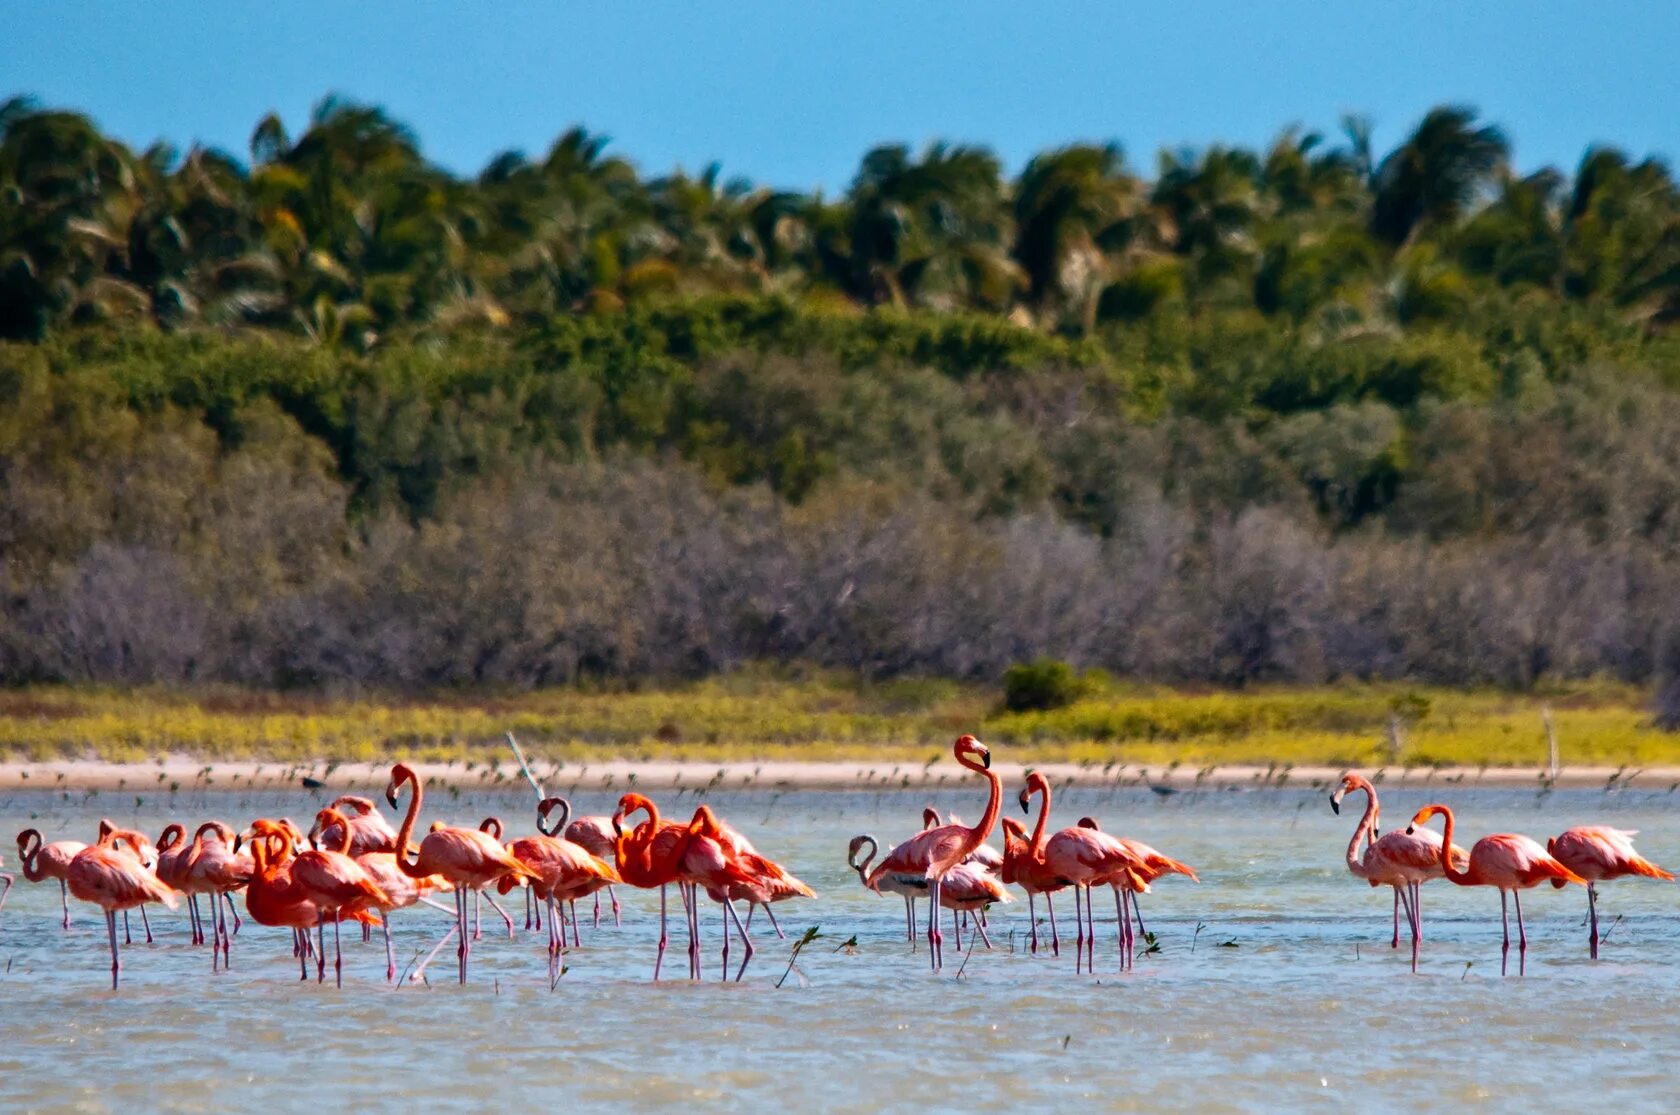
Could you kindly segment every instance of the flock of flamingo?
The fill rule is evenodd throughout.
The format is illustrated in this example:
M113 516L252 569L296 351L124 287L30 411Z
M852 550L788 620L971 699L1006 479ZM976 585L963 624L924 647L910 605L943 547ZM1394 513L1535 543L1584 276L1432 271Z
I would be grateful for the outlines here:
M139 909L147 942L154 940L144 906L156 902L173 910L186 895L193 944L211 943L213 972L231 963L231 941L243 923L232 896L243 891L250 921L289 930L303 980L314 958L317 982L325 981L328 925L332 926L335 984L343 986L342 922L384 930L387 982L398 979L389 921L396 910L423 904L449 910L430 895L452 894L454 923L408 977L414 981L451 938L456 941L459 981L466 984L473 941L482 939L478 900L489 901L514 937L513 919L494 898L524 891L527 930L546 926L550 980L559 980L564 953L581 946L576 900L594 897L593 927L600 928L603 889L618 922L617 885L660 890L660 931L652 977L658 980L668 943L667 887L675 883L686 917L690 979L701 979L700 891L723 910L722 977L728 979L731 931L741 946L738 982L755 952L749 924L761 906L780 937L772 904L816 893L701 804L688 822L662 820L653 801L637 793L623 794L613 815L573 818L565 798L544 797L537 806L536 834L502 843L503 825L493 816L474 829L435 822L415 844L424 787L411 767L393 766L385 797L394 810L406 786L411 792L406 813L395 831L367 798L345 795L318 811L307 834L288 818L259 818L241 832L218 820L205 821L188 838L183 824L169 823L155 845L142 833L102 822L95 844L44 840L35 828L17 834L25 878L60 882L64 928L70 925L69 897L101 907L107 921L113 990L121 977L118 914L129 944L128 911ZM922 830L885 853L869 833L851 839L847 861L865 888L904 899L907 939L917 942L916 900L927 899L926 937L932 970L944 964L940 910L949 910L957 949L965 920L989 950L987 907L1010 901L1009 884L1028 894L1032 953L1040 952L1036 899L1045 899L1053 955L1061 949L1052 896L1071 887L1075 902L1075 970L1095 971L1094 887L1113 890L1120 971L1133 967L1137 929L1145 933L1137 899L1168 874L1199 881L1193 868L1135 840L1108 834L1089 816L1046 837L1052 792L1047 777L1030 771L1016 800L1029 817L1035 795L1040 806L1033 830L1005 817L1002 855L985 844L1000 816L1004 788L984 745L968 734L953 744L956 761L989 783L985 811L972 827L925 809ZM1546 883L1588 888L1591 957L1599 957L1596 883L1632 875L1673 880L1674 876L1636 853L1631 832L1603 826L1573 827L1542 846L1530 837L1506 833L1484 836L1467 851L1452 842L1455 818L1447 805L1425 805L1403 830L1380 831L1378 795L1368 778L1349 772L1330 796L1337 814L1346 794L1364 792L1367 805L1347 847L1346 866L1355 877L1394 888L1392 948L1400 947L1400 912L1405 910L1415 973L1422 941L1421 884L1434 879L1499 889L1504 927L1502 974L1510 951L1508 906L1516 904L1520 975L1527 961L1520 892ZM0 909L15 880L0 873ZM1423 826L1439 813L1444 832Z

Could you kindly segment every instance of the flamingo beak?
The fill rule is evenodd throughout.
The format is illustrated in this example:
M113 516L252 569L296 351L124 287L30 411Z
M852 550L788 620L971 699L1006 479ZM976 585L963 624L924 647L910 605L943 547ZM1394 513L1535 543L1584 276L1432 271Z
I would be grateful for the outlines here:
M1330 798L1330 805L1333 813L1339 816L1340 810L1340 792L1333 793Z
M989 770L991 765L991 758L989 750L982 749L980 753L981 761L983 769Z
M394 784L387 787L385 794L385 798L391 808L395 809L397 806L397 788Z
M1415 832L1415 824L1408 824L1406 831L1407 835L1413 835Z

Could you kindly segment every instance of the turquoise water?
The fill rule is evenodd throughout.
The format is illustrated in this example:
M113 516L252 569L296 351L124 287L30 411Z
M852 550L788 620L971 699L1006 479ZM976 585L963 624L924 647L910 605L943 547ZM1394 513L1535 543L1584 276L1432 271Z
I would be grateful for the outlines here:
M1124 976L1115 970L1112 901L1099 902L1098 974L1074 976L1070 948L1059 960L1027 954L1025 900L992 911L994 951L960 956L947 941L947 972L935 977L903 939L902 901L865 892L843 862L848 837L869 830L886 844L910 834L926 800L977 817L977 793L712 793L705 800L818 890L821 898L780 907L784 929L821 928L779 990L791 949L755 920L758 954L741 985L717 983L718 908L705 910L706 983L648 982L657 934L657 895L626 893L624 926L589 929L557 988L548 986L541 933L510 940L489 907L469 987L459 988L449 950L432 966L430 986L386 987L382 941L347 940L345 989L299 983L286 932L248 925L234 942L232 973L211 975L209 950L188 946L185 913L155 912L156 945L125 949L123 989L110 993L104 923L95 909L73 906L73 929L60 930L57 885L19 883L0 915L0 1101L4 1110L297 1109L351 1106L484 1109L564 1104L586 1108L1033 1110L1409 1110L1442 1102L1483 1108L1672 1110L1680 1100L1672 1069L1680 1038L1669 1014L1680 1001L1680 892L1671 884L1629 880L1601 888L1609 939L1599 964L1587 961L1582 892L1530 891L1528 976L1500 979L1497 893L1436 883L1426 886L1423 973L1409 975L1405 950L1389 950L1390 896L1348 877L1341 858L1357 817L1330 815L1324 789L1179 793L1068 791L1057 796L1053 827L1089 813L1198 867L1204 883L1169 878L1143 904L1161 948ZM1521 831L1542 839L1575 823L1604 822L1641 830L1639 848L1658 863L1680 864L1679 800L1671 793L1438 789L1434 795L1458 808L1463 845L1487 831ZM7 872L16 870L10 834L32 823L52 837L86 838L106 814L156 834L165 821L311 814L312 799L195 792L143 801L112 795L0 794ZM434 795L424 817L471 823L494 811L526 833L530 796ZM446 914L417 908L393 920L402 963L448 928ZM1431 797L1392 789L1383 814L1394 825ZM687 971L676 918L666 975ZM579 795L580 812L609 812L609 796ZM687 814L695 798L665 795L667 813Z

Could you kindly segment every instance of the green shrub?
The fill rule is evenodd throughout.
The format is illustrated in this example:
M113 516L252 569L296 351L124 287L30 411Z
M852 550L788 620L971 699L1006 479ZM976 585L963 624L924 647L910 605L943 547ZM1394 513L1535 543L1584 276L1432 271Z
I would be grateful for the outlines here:
M1094 686L1092 680L1061 660L1045 658L1008 667L1003 676L1005 709L1013 712L1050 710L1067 706L1089 694Z

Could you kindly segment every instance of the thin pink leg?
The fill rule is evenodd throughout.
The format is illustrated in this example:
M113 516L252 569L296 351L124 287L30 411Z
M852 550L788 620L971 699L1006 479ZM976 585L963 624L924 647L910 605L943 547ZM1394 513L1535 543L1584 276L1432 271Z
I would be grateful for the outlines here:
M149 919L144 904L139 907L142 920L146 943L153 944L154 940L152 932L149 926Z
M1507 975L1508 954L1510 945L1509 930L1508 902L1507 893L1503 888L1501 891L1503 937L1502 954L1502 976Z
M953 908L951 911L953 926L953 940L958 953L962 953L963 949L961 934L961 923L963 918L957 909Z
M655 966L652 978L656 983L659 977L662 960L668 944L667 925L667 900L666 885L660 885L660 935L658 941Z
M979 935L984 946L990 952L993 947L987 932L987 927L986 920L983 916L976 919L975 926L975 930Z
M1519 933L1519 976L1525 975L1526 961L1526 937L1521 910L1520 891L1513 891L1513 898L1516 914Z
M67 885L64 880L60 880L61 892L61 902L63 909L63 916L62 927L68 930L70 923L69 911L67 897Z
M1038 939L1036 917L1035 897L1034 892L1028 891L1029 904L1030 950L1033 955L1037 954L1039 946Z
M1051 946L1052 956L1059 957L1059 935L1055 918L1052 893L1046 891L1045 896L1048 916L1051 932Z
M115 911L106 911L110 946L112 957L112 985L113 991L117 990L119 981L120 965L119 949L116 937L116 916Z
M581 949L581 943L578 930L578 919L574 900L570 900L571 925L573 942L573 946Z
M1401 888L1398 884L1392 887L1393 893L1393 926L1391 942L1391 948L1399 948L1399 917L1401 901Z

